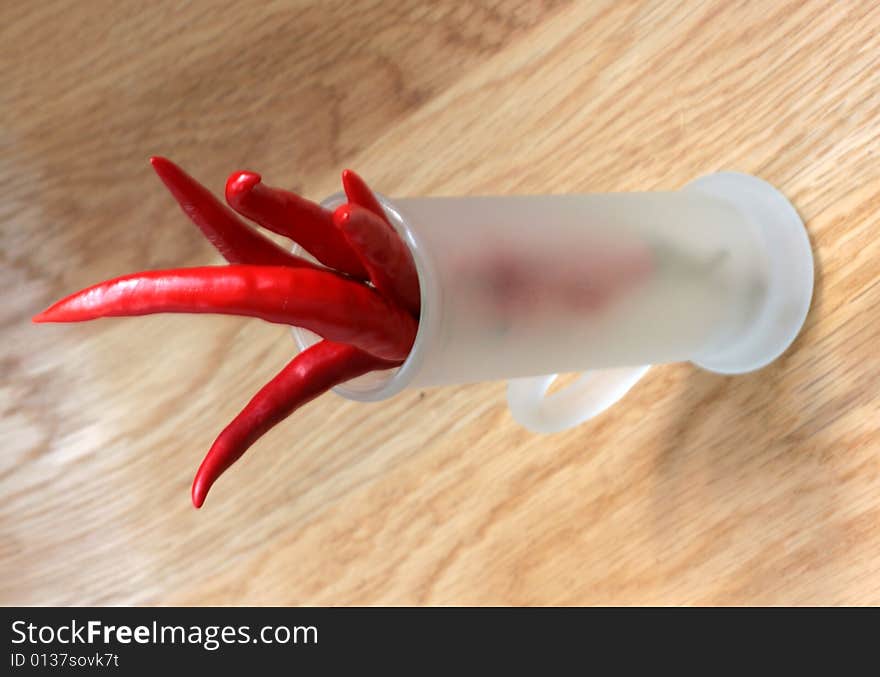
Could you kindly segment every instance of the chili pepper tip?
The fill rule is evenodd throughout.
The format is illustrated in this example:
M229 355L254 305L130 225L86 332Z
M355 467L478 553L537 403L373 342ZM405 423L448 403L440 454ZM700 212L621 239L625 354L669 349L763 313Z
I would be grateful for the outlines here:
M228 179L226 184L225 193L227 200L231 203L236 203L235 198L240 195L251 191L253 187L261 182L261 175L257 173L249 171L239 171L231 174Z
M32 322L36 324L49 323L62 323L74 321L65 310L64 303L67 299L62 299L48 308L37 314L32 317Z
M264 184L259 174L248 171L236 171L229 176L226 183L225 195L227 203L241 215L250 219L266 229L292 239L321 263L330 268L359 279L367 279L367 273L341 233L334 226L331 213L320 205L291 192Z
M378 216L390 226L387 216L382 206L364 179L351 169L344 169L342 173L342 180L343 188L349 202L364 208L372 212Z
M204 476L199 472L194 479L191 491L191 498L193 506L197 509L202 508L210 486Z
M178 202L189 203L193 202L193 193L200 190L206 192L206 188L198 183L179 166L167 158L160 156L150 156L150 163L158 176Z
M221 202L204 186L171 161L159 156L153 156L150 161L157 175L186 215L202 232L227 261L231 263L316 268L314 264L293 255L271 240L266 238L238 217L234 211Z

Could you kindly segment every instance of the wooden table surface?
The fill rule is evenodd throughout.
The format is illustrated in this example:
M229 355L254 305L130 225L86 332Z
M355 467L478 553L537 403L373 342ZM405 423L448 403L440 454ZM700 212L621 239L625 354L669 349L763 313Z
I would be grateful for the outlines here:
M0 9L0 149L2 452L0 459L0 599L1 603L304 604L880 603L880 321L880 8L873 2L441 2L181 3L106 2L3 3ZM532 435L511 421L501 383L408 392L384 403L364 405L325 395L271 432L218 484L201 512L188 502L193 471L218 432L293 353L289 333L279 326L233 318L160 316L77 325L31 326L29 317L60 296L105 278L143 269L218 263L218 256L177 208L146 162L151 153L171 156L219 193L229 172L247 167L316 199L338 190L340 169L354 166L386 195L557 193L676 189L697 176L725 168L754 173L782 188L806 221L817 263L815 299L803 333L783 359L755 374L725 378L682 364L656 367L617 407L575 430L548 436Z

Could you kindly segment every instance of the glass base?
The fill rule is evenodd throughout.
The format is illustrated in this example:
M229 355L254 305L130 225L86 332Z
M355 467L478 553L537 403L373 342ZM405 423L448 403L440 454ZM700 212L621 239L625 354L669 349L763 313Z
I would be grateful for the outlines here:
M729 202L754 223L762 239L769 266L767 297L749 334L735 345L692 362L698 366L717 373L738 374L752 371L767 365L778 357L791 345L803 326L812 299L814 276L813 256L808 236L802 220L788 199L767 182L750 175L734 172L721 172L699 178L686 186L685 190L697 190Z

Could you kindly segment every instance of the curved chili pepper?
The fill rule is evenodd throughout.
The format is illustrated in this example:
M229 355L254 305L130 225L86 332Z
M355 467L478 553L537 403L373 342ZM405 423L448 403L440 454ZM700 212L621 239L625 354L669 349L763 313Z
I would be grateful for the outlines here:
M358 205L344 204L337 208L332 216L336 225L359 256L370 277L371 282L380 293L404 308L417 317L420 310L420 291L418 274L410 251L397 232L373 213Z
M200 229L229 263L256 264L302 268L319 268L309 261L295 256L265 237L238 218L233 211L221 202L208 190L173 162L162 157L152 157L150 161L155 171L185 213Z
M345 169L342 173L342 178L343 188L349 202L365 208L381 218L386 224L391 225L385 212L375 195L364 180L351 169Z
M344 279L329 271L246 265L228 265L142 272L103 282L69 296L33 318L34 322L75 322L115 316L136 316L161 312L184 313L215 313L257 317L270 322L301 326L332 340L351 344L383 359L402 361L410 351L418 325L407 313L365 285Z
M400 363L383 361L351 346L324 340L314 345L299 354L278 374L258 392L217 438L202 462L195 476L191 492L193 505L200 509L208 492L218 477L234 463L265 433L299 408L335 386L373 370L392 368Z
M270 428L304 404L334 386L372 370L387 369L402 364L412 345L419 324L407 311L418 317L418 278L408 249L394 230L374 194L357 174L347 169L342 180L351 204L334 215L314 203L284 191L262 185L259 174L244 171L233 174L227 183L227 199L233 207L273 231L294 238L320 261L350 276L370 280L375 289L292 255L252 228L177 165L159 156L150 160L157 173L183 210L232 265L143 272L103 282L67 297L33 318L34 322L71 322L117 316L132 316L163 312L219 313L255 317L271 322L303 326L327 338L293 359L271 382L262 388L217 439L201 465L192 486L192 502L200 508L212 483Z
M225 194L227 202L238 212L269 230L294 240L324 265L361 279L366 279L367 274L358 257L334 226L331 213L318 204L290 192L262 184L260 175L254 172L240 171L232 174L227 180Z

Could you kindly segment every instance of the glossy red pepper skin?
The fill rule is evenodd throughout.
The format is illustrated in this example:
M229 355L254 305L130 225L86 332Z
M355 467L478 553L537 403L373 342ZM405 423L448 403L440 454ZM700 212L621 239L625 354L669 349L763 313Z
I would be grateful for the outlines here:
M234 210L271 231L292 239L324 265L360 279L367 279L367 274L358 257L335 227L331 213L318 204L290 192L262 184L260 175L253 172L241 171L233 173L228 179L225 192L226 200Z
M398 367L408 354L416 335L419 297L418 280L411 255L367 184L350 169L343 173L343 185L350 201L335 216L315 203L261 183L259 174L237 171L227 182L226 198L232 207L270 230L296 240L319 261L339 271L333 272L293 255L251 227L176 164L157 156L150 163L185 213L232 265L145 272L105 281L67 297L33 318L35 322L74 322L114 316L132 316L163 312L232 314L260 318L267 321L304 327L326 338L296 357L269 383L265 385L217 439L198 470L192 489L192 502L200 508L212 483L271 427L326 390L369 371ZM373 288L358 281L369 279Z
M292 254L262 235L246 223L240 220L232 210L217 199L212 193L170 160L160 157L152 157L150 161L157 174L185 213L200 229L207 238L228 262L236 264L259 264L271 266L286 266L300 268L318 268L314 264Z
M299 408L333 387L373 370L396 367L400 362L386 362L350 346L324 340L312 346L298 355L277 375L258 392L217 438L198 469L191 490L192 502L196 508L201 507L209 490L219 476L241 457L262 435Z
M420 314L420 291L418 274L410 251L397 232L372 212L355 204L344 204L337 208L333 215L334 222L358 256L368 272L371 281L379 293L407 310L416 318Z
M364 208L372 212L383 220L390 227L390 222L383 208L373 192L362 178L351 169L345 169L342 173L342 181L344 191L349 202Z
M411 316L363 284L345 279L330 271L247 265L228 265L142 272L103 282L69 296L33 318L35 322L76 322L106 317L135 316L157 313L211 313L240 315L307 328L330 340L348 343L383 359L403 360L409 352L418 326Z

